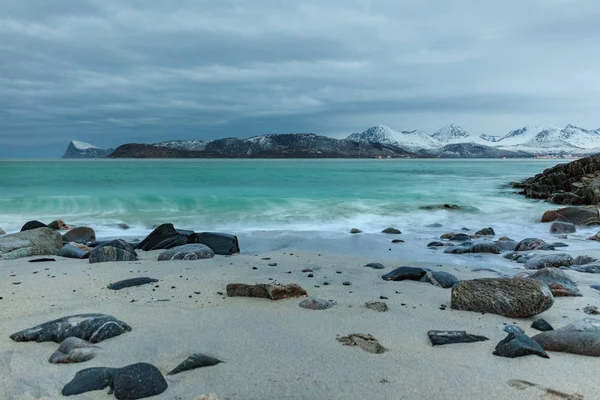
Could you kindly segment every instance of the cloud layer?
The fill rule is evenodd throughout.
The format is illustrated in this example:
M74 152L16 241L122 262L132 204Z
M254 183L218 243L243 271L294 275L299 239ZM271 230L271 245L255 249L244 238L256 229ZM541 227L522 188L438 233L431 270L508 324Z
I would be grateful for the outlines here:
M127 142L152 142L170 139L195 139L291 132L313 132L335 136L363 130L379 123L402 129L434 130L453 121L476 133L501 134L525 124L576 124L599 129L600 77L596 70L600 62L600 8L595 0L543 0L517 1L425 0L421 1L303 0L221 0L131 1L117 0L0 0L3 12L0 16L0 157L58 157L72 138L107 147Z

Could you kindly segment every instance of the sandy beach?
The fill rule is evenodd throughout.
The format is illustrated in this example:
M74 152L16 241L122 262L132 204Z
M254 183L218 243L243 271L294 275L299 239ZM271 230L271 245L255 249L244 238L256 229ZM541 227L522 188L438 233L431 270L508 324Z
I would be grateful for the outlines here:
M149 362L165 374L191 354L200 352L225 361L220 364L165 377L170 387L155 399L193 399L207 392L217 393L220 399L242 400L267 399L538 399L593 399L596 395L597 358L549 351L550 359L531 356L511 359L492 355L495 345L506 336L504 325L517 323L530 336L538 332L529 327L534 319L541 316L557 328L588 316L582 310L587 305L600 306L598 292L588 286L597 282L595 275L566 271L578 284L584 297L559 297L549 310L533 318L511 319L497 315L451 310L449 290L414 281L390 282L381 279L382 274L402 265L421 266L450 272L461 280L514 274L523 268L499 255L454 255L431 252L438 263L409 259L411 243L394 244L394 253L376 257L373 249L389 247L389 235L346 236L336 241L367 255L362 257L325 251L327 241L322 242L323 251L294 250L294 241L288 241L283 249L190 261L156 261L160 251L138 251L140 261L99 263L55 257L56 262L30 263L32 257L0 262L0 304L0 359L6 371L0 376L0 399L56 399L78 370L91 367L120 367L139 362ZM56 318L81 313L106 313L128 323L133 331L101 342L97 357L81 364L51 364L46 360L57 349L56 343L18 343L9 339L10 334ZM338 305L321 311L299 308L300 298L273 300L225 296L225 285L233 283L299 283L311 296L335 300ZM465 330L469 333L487 336L489 341L432 347L426 333L430 330ZM366 332L375 336L388 351L376 355L338 343L335 336ZM115 291L105 288L110 283L138 276L153 277L160 282ZM90 392L73 397L79 399L111 399L106 390ZM390 309L379 313L363 306L368 301L384 301ZM471 270L488 267L493 259L506 265L497 272ZM381 262L387 267L381 271L362 267L369 262ZM567 253L600 256L599 249L571 251ZM573 247L593 249L598 243L577 241ZM259 241L246 248L255 249L267 247ZM310 278L302 269L312 269Z

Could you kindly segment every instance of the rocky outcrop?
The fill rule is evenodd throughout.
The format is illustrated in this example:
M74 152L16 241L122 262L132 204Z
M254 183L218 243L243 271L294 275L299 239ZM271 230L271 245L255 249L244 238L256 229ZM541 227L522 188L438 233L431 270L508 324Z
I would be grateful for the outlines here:
M102 149L92 145L88 143L77 141L71 141L62 158L104 158L109 156L113 151L113 149Z
M13 234L3 235L0 239L0 260L10 260L28 256L47 255L56 255L58 251L62 248L62 238L60 234L52 229L45 227L29 230Z
M451 309L499 314L511 318L527 318L545 311L553 305L554 298L549 288L540 282L531 279L513 278L484 278L471 280L461 281L452 288L451 299Z
M595 205L600 202L600 153L596 155L579 159L566 164L561 164L548 169L537 175L520 182L512 184L514 187L523 189L522 194L529 198L540 199L544 199L552 203L570 205Z
M600 214L596 206L586 206L582 207L567 207L555 210L546 211L541 218L541 222L550 222L557 221L569 223L576 225L591 226L600 225Z

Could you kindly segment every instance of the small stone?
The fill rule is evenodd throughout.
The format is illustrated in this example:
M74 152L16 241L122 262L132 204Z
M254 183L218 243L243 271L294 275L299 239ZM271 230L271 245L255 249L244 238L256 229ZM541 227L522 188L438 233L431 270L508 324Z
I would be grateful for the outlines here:
M223 362L223 361L207 355L200 353L196 353L189 357L183 361L174 369L166 375L174 375L186 371L209 366L213 366Z
M385 302L375 301L371 301L373 302L369 302L365 303L365 307L379 312L384 312L388 311L388 307L386 303Z
M274 284L262 284L250 285L239 283L232 283L227 285L226 289L228 297L252 297L265 298L273 300L278 300L287 298L304 296L308 293L302 288L295 284L284 285Z
M493 353L495 355L512 358L529 355L537 355L544 358L550 358L541 346L521 331L519 332L514 331L509 333L507 337L498 343Z
M311 298L306 299L299 303L299 307L307 309L316 310L323 310L328 309L332 307L337 304L334 300L330 300L319 298L313 297L309 297Z
M600 311L597 306L586 306L583 311L587 314L590 315L596 315L600 314Z
M395 228L389 227L382 231L382 233L387 234L401 234L401 231Z
M311 269L302 269L302 271L300 272L307 273L311 273L314 271Z
M352 346L358 346L362 349L366 351L371 353L378 354L382 353L386 350L379 342L375 337L369 334L364 334L358 333L356 334L350 334L346 336L337 336L336 339L340 342L345 345Z
M315 275L311 273L307 275L307 278L313 278L314 276Z
M401 239L394 239L390 242L395 243L404 243L405 241Z
M457 278L453 275L447 272L443 271L428 271L420 280L420 282L425 282L430 283L435 286L442 288L451 288L459 282Z
M440 247L444 246L444 243L439 241L434 241L427 244L427 247Z
M344 281L342 284L345 286L350 286L351 284L352 283L348 281Z
M540 318L538 319L537 319L531 324L531 328L541 331L550 331L555 329L544 319Z
M138 277L136 278L132 278L116 282L108 285L107 288L113 290L119 290L130 287L138 286L150 283L158 282L158 280L153 278L145 277Z
M495 235L495 231L490 227L488 227L475 232L475 235L486 236L493 236Z
M350 231L351 234L355 234L362 233L362 231L361 230L356 228L352 228Z
M276 263L270 263L267 265L273 267L279 265Z

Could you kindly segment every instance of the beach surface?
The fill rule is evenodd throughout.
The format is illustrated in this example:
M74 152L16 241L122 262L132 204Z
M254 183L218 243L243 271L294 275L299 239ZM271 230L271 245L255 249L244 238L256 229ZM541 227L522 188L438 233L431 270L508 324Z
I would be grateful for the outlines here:
M0 399L58 399L63 388L81 369L93 367L120 367L139 362L153 363L164 375L189 356L201 352L225 362L167 377L169 388L155 399L192 399L211 391L222 400L289 399L597 399L597 358L549 351L550 359L532 356L511 359L492 355L495 345L506 336L503 327L516 323L530 336L538 332L529 327L540 316L557 328L589 316L582 311L586 305L600 306L600 294L589 286L600 282L595 275L566 271L578 284L583 297L559 297L549 310L533 318L511 319L496 315L450 309L450 290L415 281L383 281L380 276L402 265L419 266L450 272L460 279L509 276L523 270L522 264L513 263L499 255L454 255L423 249L421 241L391 244L389 235L376 234L346 235L329 240L307 233L296 239L282 233L269 236L239 238L243 254L190 261L156 261L160 251L138 252L140 261L99 263L55 257L56 262L30 263L32 257L0 262L0 361L4 369L0 377ZM100 349L96 358L80 364L50 364L47 358L57 349L57 343L14 342L8 337L15 332L67 315L105 312L131 325L132 331L99 343ZM297 306L303 298L277 300L225 296L227 283L266 283L299 284L312 296L335 300L338 304L328 310L310 310ZM433 347L427 337L428 330L464 330L472 334L488 336L489 341ZM371 333L388 351L376 355L338 342L335 337L352 333ZM586 254L600 259L599 243L575 239L566 241L571 247L558 249L573 255ZM115 291L105 288L109 283L140 276L155 278L160 282ZM111 399L106 390L80 394L73 399ZM390 309L380 313L364 306L367 301L384 301ZM363 267L370 262L380 262L387 267L381 271ZM491 267L498 272L472 271Z

